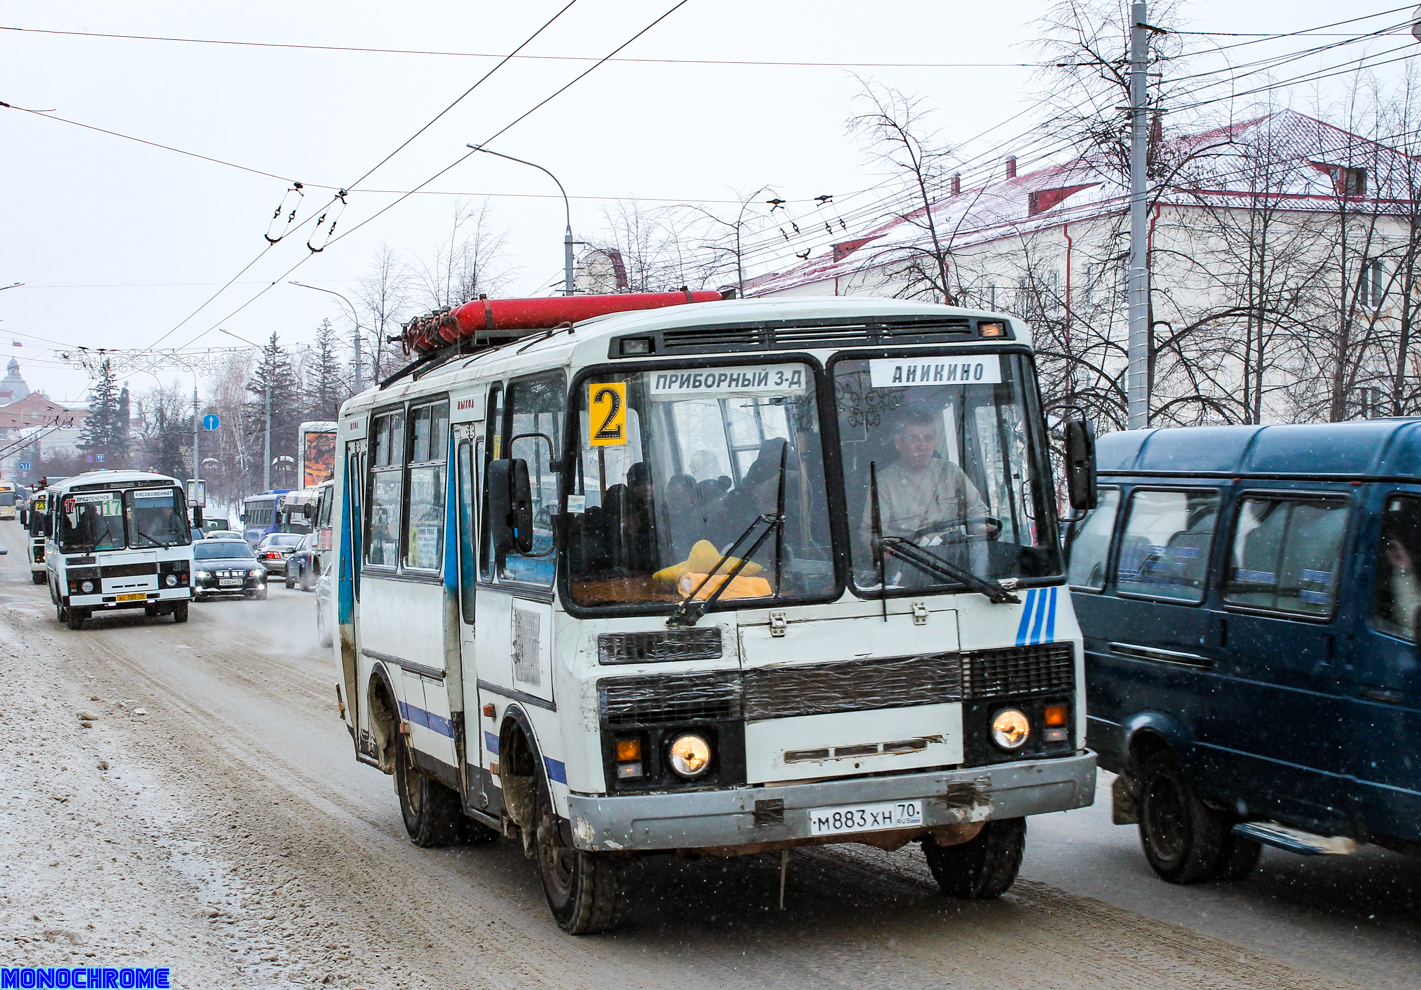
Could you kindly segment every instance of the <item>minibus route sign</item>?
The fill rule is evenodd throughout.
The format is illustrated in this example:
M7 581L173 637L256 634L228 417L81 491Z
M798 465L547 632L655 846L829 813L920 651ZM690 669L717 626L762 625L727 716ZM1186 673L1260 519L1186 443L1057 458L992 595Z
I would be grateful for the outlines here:
M925 358L894 358L869 360L871 387L878 388L937 385L994 384L1001 383L1001 359L996 354L982 357L952 356Z
M803 392L807 387L804 368L798 365L712 368L708 370L692 370L658 371L651 375L651 393L659 395L700 393L721 395L729 393L773 393L778 394Z
M589 445L594 447L613 446L623 446L627 444L626 425L626 382L621 382L589 383Z

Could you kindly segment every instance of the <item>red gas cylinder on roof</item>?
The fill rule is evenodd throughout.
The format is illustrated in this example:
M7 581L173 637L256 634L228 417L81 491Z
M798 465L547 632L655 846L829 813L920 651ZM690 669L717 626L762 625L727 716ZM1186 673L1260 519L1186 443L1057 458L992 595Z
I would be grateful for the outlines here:
M677 292L587 295L498 300L482 298L442 312L415 319L406 324L401 339L406 352L422 356L457 343L476 342L481 346L518 338L536 330L549 329L612 313L652 309L698 302L720 301L723 297L719 291L682 291Z

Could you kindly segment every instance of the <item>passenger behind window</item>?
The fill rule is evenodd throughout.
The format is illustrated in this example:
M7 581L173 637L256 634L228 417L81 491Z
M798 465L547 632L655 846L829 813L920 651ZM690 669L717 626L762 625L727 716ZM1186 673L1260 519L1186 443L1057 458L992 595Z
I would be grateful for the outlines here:
M1421 583L1418 579L1417 564L1421 549L1421 500L1393 499L1382 519L1375 571L1373 622L1379 631L1414 641L1417 627L1417 612L1421 605Z

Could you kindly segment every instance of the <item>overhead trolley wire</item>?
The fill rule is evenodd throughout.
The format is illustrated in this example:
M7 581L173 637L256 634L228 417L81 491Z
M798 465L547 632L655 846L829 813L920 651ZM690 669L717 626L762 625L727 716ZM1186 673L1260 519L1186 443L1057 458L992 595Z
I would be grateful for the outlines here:
M679 0L675 4L583 72L485 139L479 146L487 144L501 136L569 89L607 61L618 52L624 49L685 5L690 0ZM329 244L337 243L383 214L478 152L470 150L411 190L338 236L331 239ZM188 346L239 313L293 273L314 255L308 253L277 278L260 290L235 310L184 345ZM577 0L570 0L569 7Z
M367 178L417 138L503 66L511 57L533 41L566 11L576 4L579 0L571 0L559 10L516 47L511 53L477 80L455 100L361 176L352 186ZM343 201L346 190L341 188L326 206L309 214L305 219L286 230L278 241L269 241L255 257L189 315L144 349L151 349L169 337L219 297L222 293L251 268L280 240L300 229L316 217L324 217L327 209L338 200ZM249 304L269 289L269 284L237 311ZM307 254L292 271L311 256ZM199 336L205 335L210 329Z

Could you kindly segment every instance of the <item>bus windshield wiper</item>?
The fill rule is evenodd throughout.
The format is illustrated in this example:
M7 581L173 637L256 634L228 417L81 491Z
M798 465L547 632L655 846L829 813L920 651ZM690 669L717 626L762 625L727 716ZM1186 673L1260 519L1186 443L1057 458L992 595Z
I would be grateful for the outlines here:
M1020 604L1020 599L1003 587L930 553L903 537L883 535L879 515L879 500L875 465L871 462L870 471L873 539L880 580L880 593L883 597L886 620L886 584L884 580L884 556L889 555L929 573L963 585L985 596L994 603Z
M705 578L676 605L667 619L667 626L694 626L700 617L714 604L769 537L776 534L774 573L776 582L773 595L778 598L781 573L781 557L785 516L785 473L788 443L782 444L776 511L756 516L710 569ZM718 572L720 568L751 535L757 526L763 523L766 527L714 591L701 601L692 604L696 597Z
M134 526L139 536L150 541L150 543L154 544L163 548L169 548L180 544L176 541L169 543L155 538L144 532L140 527Z

